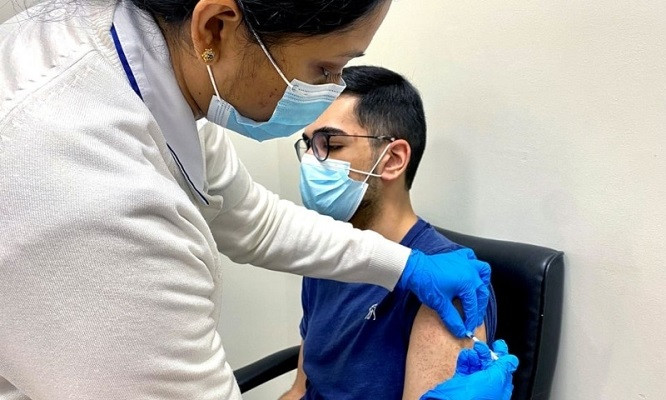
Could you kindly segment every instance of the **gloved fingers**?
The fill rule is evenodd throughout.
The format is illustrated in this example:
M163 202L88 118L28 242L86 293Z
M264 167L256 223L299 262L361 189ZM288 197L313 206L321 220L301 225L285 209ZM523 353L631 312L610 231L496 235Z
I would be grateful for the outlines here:
M500 369L510 376L514 372L515 372L519 364L519 361L517 357L511 354L506 355L502 356L497 360L496 360L491 367Z
M491 270L490 265L486 262L477 259L475 253L470 249L463 249L459 251L464 251L464 253L471 262L479 277L485 288L485 290L489 292L488 286L490 285L491 281Z
M509 382L505 385L502 396L502 400L511 400L511 398L514 386L513 385L511 382Z
M479 318L479 305L476 290L466 290L459 294L462 305L465 318L465 327L468 332L472 332L480 325ZM478 278L471 278L479 284L481 283ZM477 287L480 286L476 284L472 287Z
M465 337L467 330L458 311L451 302L447 301L443 301L438 308L431 307L433 305L425 304L437 311L440 317L447 328L453 335L459 338Z
M489 289L491 274L490 266L486 263L475 259L472 263L478 273L481 284L477 285L478 311L477 322L477 326L480 326L483 321L486 311L490 295L490 287Z
M476 256L472 249L465 247L454 251L455 253L468 260L475 260Z
M470 371L471 367L470 360L471 357L475 357L477 355L471 354L470 350L465 348L461 350L458 356L456 369L456 373L463 374L467 375L471 373Z
M477 326L479 326L483 323L484 319L487 309L487 305L489 300L490 294L489 288L487 285L483 285L477 288L478 307L477 322Z
M465 348L461 350L458 357L456 371L457 374L461 374L468 375L480 371L482 366L477 353L472 349Z
M508 354L508 347L507 343L503 340L501 339L497 339L492 345L492 350L500 357Z
M478 260L473 264L476 268L480 278L482 281L486 286L490 284L491 280L491 269L489 264L483 261Z
M479 310L479 320L478 324L480 325L483 321L487 308L488 303L490 296L490 290L491 270L489 264L482 261L476 261L475 265L479 274L479 277L482 283L477 289L477 293Z
M484 343L479 341L474 343L473 350L477 353L479 361L483 369L486 369L489 365L493 363L493 360L491 354L490 348Z
M454 251L461 256L474 262L470 263L474 266L481 280L486 284L490 284L491 276L491 270L490 266L487 262L479 260L476 256L473 250L469 248L464 248Z
M489 364L485 369L479 355L491 352L488 346L479 343L472 349L464 349L459 353L456 372L453 377L440 384L435 388L425 393L421 400L481 399L510 400L512 389L512 374L517 366L517 359L509 354L502 357L498 360Z

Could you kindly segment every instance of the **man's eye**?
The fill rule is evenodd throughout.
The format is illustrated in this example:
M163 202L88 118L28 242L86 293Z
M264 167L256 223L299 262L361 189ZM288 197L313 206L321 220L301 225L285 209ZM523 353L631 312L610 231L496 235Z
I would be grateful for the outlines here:
M329 145L328 150L330 151L334 151L342 149L343 147L342 145L330 144Z

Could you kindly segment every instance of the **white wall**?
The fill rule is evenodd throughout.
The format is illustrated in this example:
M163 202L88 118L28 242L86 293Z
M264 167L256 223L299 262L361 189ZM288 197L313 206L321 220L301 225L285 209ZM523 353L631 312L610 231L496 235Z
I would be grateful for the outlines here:
M0 2L0 23L3 22L8 19L16 13L17 11L14 6L14 4L10 2L9 2L4 1Z
M40 1L41 0L0 0L0 23L5 21L19 12L23 10L27 7Z
M566 251L565 299L560 354L551 398L556 400L599 399L663 399L666 392L664 351L666 323L666 261L663 253L666 225L666 3L662 1L613 2L609 1L563 2L511 0L472 2L436 0L394 0L392 8L368 52L357 64L383 65L403 73L420 89L426 106L429 133L427 149L412 192L417 212L438 225L472 234L534 243ZM294 183L294 174L280 177Z
M274 272L248 266L240 266L228 260L228 268L225 272L223 286L223 305L219 327L230 365L235 369L248 364L274 352L300 343L298 328L301 316L300 297L301 278L293 275ZM281 171L284 176L298 169L298 164L293 147L293 139L283 139L260 144L239 135L233 135L232 140L239 154L255 180L275 192L283 194L283 198L300 202L297 184L290 184L283 189L281 183L291 181L286 177L281 180ZM243 397L247 400L273 400L290 387L295 376L293 372L250 391Z
M396 0L383 26L362 62L385 65L405 74L421 90L427 110L430 141L413 191L416 210L436 224L468 233L545 245L566 251L566 271L563 333L552 398L559 400L594 399L663 399L666 393L664 352L666 321L666 273L664 252L666 207L666 3L662 0L623 2L598 0L575 2L505 0L474 2L435 0Z

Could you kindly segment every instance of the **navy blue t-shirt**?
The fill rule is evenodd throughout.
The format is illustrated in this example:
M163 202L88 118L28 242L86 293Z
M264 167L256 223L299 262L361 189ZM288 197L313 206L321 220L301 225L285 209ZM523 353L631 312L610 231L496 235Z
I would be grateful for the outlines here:
M365 400L370 398L386 400L402 398L407 351L413 322L421 304L412 292L396 289L392 292L382 287L368 284L346 283L323 279L304 278L302 285L303 318L300 325L301 335L304 340L304 368L307 378L305 399L348 400L354 399ZM430 254L453 251L462 247L447 239L426 222L420 218L402 240L402 245ZM488 342L493 343L496 326L496 302L492 289L485 320Z

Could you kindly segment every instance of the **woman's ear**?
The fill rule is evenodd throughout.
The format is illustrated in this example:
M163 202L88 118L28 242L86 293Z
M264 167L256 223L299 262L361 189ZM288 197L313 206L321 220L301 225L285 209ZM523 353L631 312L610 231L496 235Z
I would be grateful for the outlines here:
M403 139L398 139L391 143L389 149L384 157L385 161L382 169L381 170L381 178L384 180L390 181L398 179L404 175L411 157L411 148L408 142Z
M235 32L242 23L242 14L235 1L236 0L200 0L195 7L191 19L191 34L194 50L203 61L208 64L212 64L224 57L231 52L233 47L236 47L234 42L238 40L238 34Z

